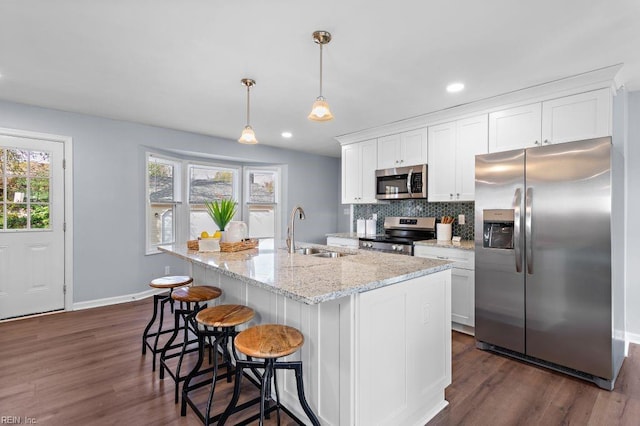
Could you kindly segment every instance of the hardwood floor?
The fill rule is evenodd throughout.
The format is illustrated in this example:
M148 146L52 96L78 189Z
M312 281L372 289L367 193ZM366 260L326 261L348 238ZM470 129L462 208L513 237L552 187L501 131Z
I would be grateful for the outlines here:
M81 425L150 424L201 425L200 421L189 408L186 417L180 417L180 405L173 404L173 381L168 377L161 381L151 370L151 353L141 356L141 333L152 312L152 299L81 311L56 314L0 323L0 416L16 416L26 423L26 416L41 425ZM640 425L640 346L631 345L629 357L625 361L613 392L604 391L591 384L555 372L475 349L473 337L453 332L453 384L445 391L449 406L434 418L428 425L598 425ZM216 412L223 410L233 388L220 380L214 401ZM248 399L258 394L256 389L245 381L243 397ZM296 424L283 413L282 425ZM204 402L207 387L199 397ZM276 424L274 414L267 424ZM228 424L238 420L236 415Z
M453 332L452 384L446 389L446 398L450 405L428 423L429 426L452 425L588 425L593 426L610 425L640 425L640 345L630 345L629 355L624 362L613 391L603 390L585 381L488 352L476 349L473 337Z
M141 337L144 328L151 316L153 302L150 298L140 301L80 311L54 314L0 323L0 422L3 416L19 417L25 425L27 417L33 419L40 425L133 425L152 424L197 425L202 424L189 407L186 417L180 417L180 405L173 402L174 383L166 374L164 380L159 380L159 366L155 372L151 371L151 354L141 355ZM232 385L219 380L214 401L215 413L223 410L232 393ZM240 402L258 395L256 388L245 379ZM295 425L294 421L282 412L281 425ZM204 404L208 387L200 389L196 397ZM229 419L230 426L249 415L241 413ZM266 423L271 425L276 424L276 416L274 412ZM168 317L166 324L173 319Z

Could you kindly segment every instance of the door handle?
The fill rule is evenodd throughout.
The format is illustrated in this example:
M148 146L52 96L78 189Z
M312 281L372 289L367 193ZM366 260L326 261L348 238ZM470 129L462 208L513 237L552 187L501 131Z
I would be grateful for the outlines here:
M521 239L521 225L520 227L521 219L521 188L517 188L515 191L512 205L514 212L514 234L513 236L514 240L515 262L516 272L522 272L522 262Z
M407 180L407 186L408 192L411 199L413 197L411 185L411 180L413 172L413 169L410 169L408 173Z
M533 270L532 231L532 204L533 188L529 187L526 191L525 202L526 207L525 220L525 238L526 246L527 268L527 274L533 274Z

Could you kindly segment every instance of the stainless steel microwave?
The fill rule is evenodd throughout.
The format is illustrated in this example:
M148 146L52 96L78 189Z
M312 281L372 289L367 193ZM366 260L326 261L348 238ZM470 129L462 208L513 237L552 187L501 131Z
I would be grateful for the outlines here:
M393 199L427 198L427 164L378 170L376 172L376 199L386 200Z

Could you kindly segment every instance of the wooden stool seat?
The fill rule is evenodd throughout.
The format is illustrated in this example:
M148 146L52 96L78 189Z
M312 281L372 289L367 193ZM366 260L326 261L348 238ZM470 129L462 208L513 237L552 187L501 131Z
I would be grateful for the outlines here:
M210 327L234 327L249 321L255 316L255 310L243 305L230 304L228 305L222 305L206 308L199 312L196 316L196 320L199 324Z
M295 328L289 326L277 324L264 324L251 327L239 333L235 339L235 345L238 350L248 356L265 359L270 358L277 358L289 355L297 351L304 343L304 337L300 331Z
M186 276L166 276L164 277L158 278L151 281L149 285L150 287L162 289L170 289L187 285L193 282L193 278Z
M212 286L188 286L174 289L171 296L176 301L193 303L194 302L202 302L218 298L222 294L222 290L220 288Z

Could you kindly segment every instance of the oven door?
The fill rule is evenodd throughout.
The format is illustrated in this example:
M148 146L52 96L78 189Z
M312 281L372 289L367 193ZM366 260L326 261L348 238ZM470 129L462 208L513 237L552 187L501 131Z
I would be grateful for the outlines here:
M423 165L377 170L376 173L376 199L396 199L427 198L427 164Z

